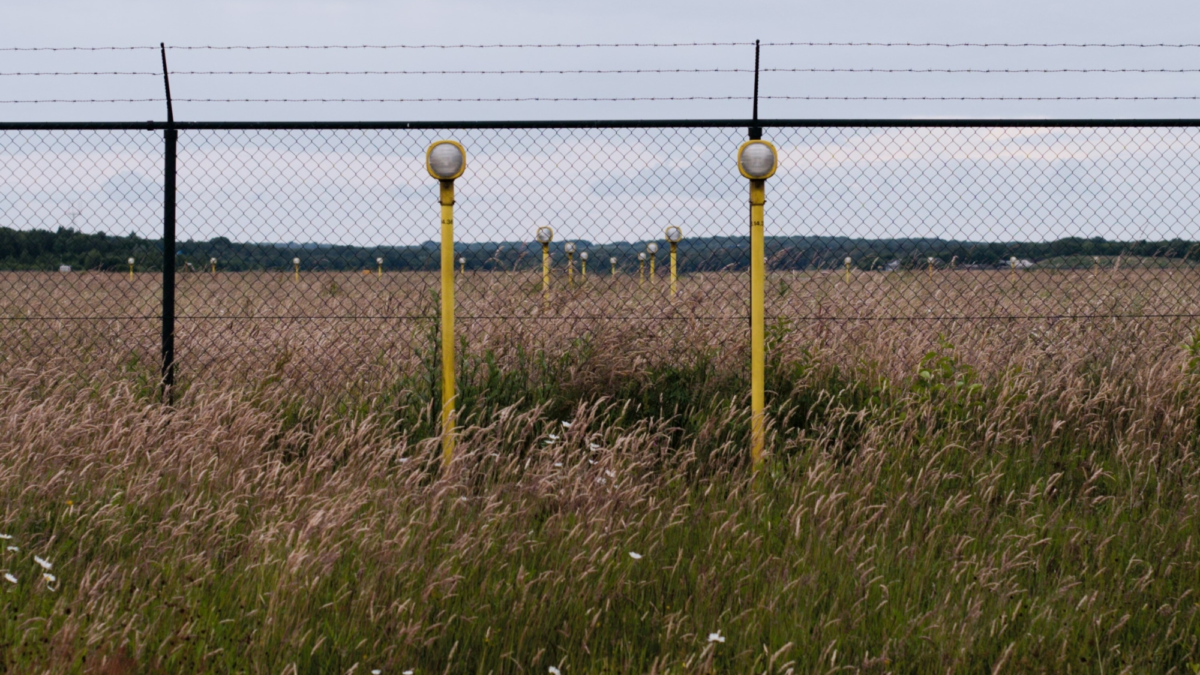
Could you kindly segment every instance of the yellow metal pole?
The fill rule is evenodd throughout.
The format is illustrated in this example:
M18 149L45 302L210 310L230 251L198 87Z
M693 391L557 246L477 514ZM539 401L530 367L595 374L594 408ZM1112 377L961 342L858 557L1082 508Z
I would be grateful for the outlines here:
M134 280L134 267L132 263L129 266L129 280L132 281Z
M644 271L645 263L644 259L639 259L639 288L642 288L644 285Z
M845 279L847 284L851 282L850 273L851 263L848 257L845 262Z
M454 294L454 230L453 226L454 184L452 180L440 180L441 222L441 341L443 381L442 390L442 411L441 420L443 436L443 466L448 465L452 459L455 441L455 403L456 389L455 385L454 314L455 307Z
M616 273L616 258L614 257L610 259L611 271L611 276L615 279Z
M587 258L583 257L585 258L581 258L581 282L586 284L586 268Z
M674 242L670 242L670 271L671 293L673 297L677 294L677 244Z
M294 273L294 277L296 282L300 281L299 280L298 272L299 270L299 264L295 264L294 267L295 268Z
M377 278L381 279L382 273L382 263L378 263L377 268Z
M573 254L569 252L567 253L568 267L568 274L569 288L574 288L573 259Z
M550 272L549 249L548 243L542 243L543 257L543 264L542 269L543 275L543 291L545 300L549 302L550 296Z
M651 253L653 254L649 254L649 272L650 282L652 286L655 281L655 268L656 254Z
M765 258L764 225L765 181L752 179L750 183L750 221L751 294L751 367L752 445L751 449L752 465L755 471L761 468L765 442L765 300Z
M215 275L216 269L216 262L214 258L211 262L212 268L212 273L214 273Z

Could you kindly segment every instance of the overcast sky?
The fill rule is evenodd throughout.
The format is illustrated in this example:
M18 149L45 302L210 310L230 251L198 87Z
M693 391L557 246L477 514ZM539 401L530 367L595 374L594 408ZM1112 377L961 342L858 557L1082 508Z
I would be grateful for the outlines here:
M976 2L933 0L901 2L894 0L720 2L715 0L496 1L268 0L91 0L4 1L0 46L188 45L659 42L723 41L1056 42L1200 42L1198 4L1179 0L1015 0ZM574 96L749 96L752 80L748 73L720 74L285 77L176 75L172 81L175 98L360 98ZM751 46L665 49L584 49L169 52L172 70L362 69L752 68ZM763 72L762 96L1200 96L1200 74L828 74ZM749 101L613 103L495 103L277 104L177 103L179 119L512 119L748 117ZM764 47L762 68L1200 68L1200 49L814 48ZM1088 117L1109 116L1200 117L1200 101L1038 102L828 102L763 100L763 117ZM161 81L151 75L120 77L3 77L1 99L161 97ZM0 52L0 71L159 70L157 52L34 52ZM3 104L0 115L4 120L162 119L161 103L73 105Z

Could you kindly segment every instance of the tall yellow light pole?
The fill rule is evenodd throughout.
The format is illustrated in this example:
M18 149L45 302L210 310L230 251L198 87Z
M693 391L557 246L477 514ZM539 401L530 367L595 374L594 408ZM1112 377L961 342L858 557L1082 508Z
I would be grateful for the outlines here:
M664 234L670 245L670 291L673 298L677 293L677 247L683 236L681 228L674 226L668 226Z
M765 259L764 224L765 180L775 174L778 164L777 151L770 142L755 139L744 143L738 148L737 163L741 175L750 180L750 245L751 291L751 383L752 428L751 449L752 464L755 471L761 468L765 441Z
M644 287L644 271L645 263L647 256L645 252L641 252L638 254L639 266L639 288Z
M210 262L212 273L216 273L217 258L213 257L211 259L210 257Z
M299 274L300 260L297 256L297 258L293 258L294 273L294 277L295 281L299 282Z
M128 259L129 273L129 278L132 282L134 278L134 269L135 259L131 257Z
M545 300L549 302L550 296L550 265L549 246L553 239L553 229L547 226L542 226L537 229L535 237L542 247L542 262L543 292Z
M588 257L589 255L587 251L580 252L581 268L581 282L586 285L586 268Z
M647 243L646 251L649 259L649 276L651 285L653 286L655 282L655 269L656 255L658 248L658 244L654 242Z
M377 278L381 278L382 274L382 270L383 258L381 257L376 257L377 267Z
M441 419L443 438L443 466L447 466L451 461L454 449L456 384L455 377L456 368L454 346L454 208L455 198L453 181L462 175L466 167L465 148L457 142L450 140L440 140L431 144L427 150L426 167L431 177L439 180L441 212L441 241L440 260L441 306L442 397L442 410Z
M614 279L616 275L616 271L617 259L614 255L614 257L610 257L611 275Z
M845 270L845 279L847 284L849 284L851 280L851 267L852 261L851 257L847 256L844 260Z
M928 265L927 276L932 281L932 272L934 267L935 259L932 257L928 257L927 260Z
M567 256L568 278L569 288L574 288L574 279L573 258L576 251L576 245L572 242L566 242L564 245L564 250Z

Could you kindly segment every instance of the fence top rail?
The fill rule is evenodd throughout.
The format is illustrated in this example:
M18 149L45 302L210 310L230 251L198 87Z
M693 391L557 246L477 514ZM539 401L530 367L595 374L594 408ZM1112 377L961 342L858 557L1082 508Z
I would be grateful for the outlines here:
M415 129L463 130L468 129L591 129L614 128L699 128L860 127L978 128L983 127L1031 128L1062 127L1097 128L1136 127L1200 127L1200 118L1105 118L1083 119L1049 118L964 118L960 119L832 118L796 119L696 119L586 120L449 121L178 121L112 122L0 122L0 131L58 130L67 131L112 130L163 130L169 128L184 130L360 130Z

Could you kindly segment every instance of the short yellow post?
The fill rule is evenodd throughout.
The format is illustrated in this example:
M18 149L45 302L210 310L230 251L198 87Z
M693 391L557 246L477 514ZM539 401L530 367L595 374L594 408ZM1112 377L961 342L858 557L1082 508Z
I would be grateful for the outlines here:
M741 145L737 155L739 171L750 183L750 200L751 342L751 405L752 409L751 448L752 467L756 471L762 467L765 444L765 255L764 224L765 180L775 173L777 166L777 151L771 143L753 138Z
M649 276L651 285L654 285L655 281L655 270L656 254L659 246L654 242L650 242L647 246L647 252L649 260Z
M460 268L460 274L465 274L465 265L466 261L465 257L459 257L458 261Z
M383 258L378 256L376 260L377 264L377 278L381 279L382 274L382 270Z
M639 288L642 288L644 285L644 270L646 258L647 257L645 252L638 253L639 267Z
M845 269L845 278L847 285L850 284L851 278L851 268L852 260L849 256L844 259Z
M584 251L580 253L581 265L581 283L586 285L586 269L588 257L588 251Z
M299 274L300 258L293 258L294 272L294 278L297 283L299 280Z
M574 288L574 278L573 257L576 250L576 245L572 242L568 242L564 244L564 250L567 256L568 278L568 282L569 288Z
M677 292L677 247L683 236L681 228L674 226L668 226L664 232L666 238L670 245L670 289L672 297L676 296Z
M550 263L549 246L553 239L553 229L547 226L537 228L535 238L542 245L542 274L544 299L548 302L550 298Z
M1017 267L1017 259L1014 255L1009 259L1011 273L1010 271L1011 280L1015 283L1016 279L1016 275L1015 271Z
M932 281L932 273L934 266L935 259L932 257L928 257L927 260L928 266L927 277Z
M210 259L211 268L212 274L216 272L217 259L214 257Z
M614 279L615 278L617 270L616 271L617 259L614 255L614 257L610 257L611 275Z
M455 141L443 140L431 144L427 151L427 172L439 181L441 213L440 279L441 285L441 310L442 408L441 418L442 432L443 467L448 466L452 460L455 443L456 372L454 318L455 305L454 294L454 180L462 175L465 170L465 148Z
M133 282L134 276L134 269L135 259L131 257L128 259L129 273L129 280Z

